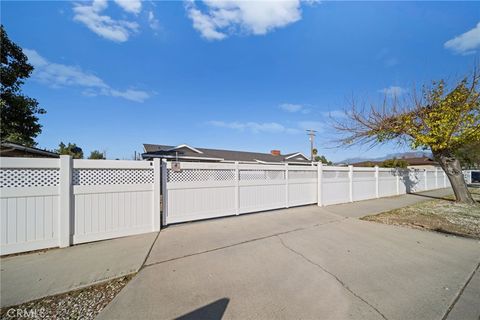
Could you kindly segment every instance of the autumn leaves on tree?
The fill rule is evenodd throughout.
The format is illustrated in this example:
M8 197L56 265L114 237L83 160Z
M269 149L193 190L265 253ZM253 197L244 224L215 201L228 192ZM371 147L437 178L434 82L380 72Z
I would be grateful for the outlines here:
M392 141L408 145L413 148L430 149L435 158L446 173L451 183L457 202L475 204L463 178L462 170L458 155L459 150L464 150L480 142L480 118L479 83L480 77L475 69L471 76L463 78L452 86L448 86L444 80L433 82L431 86L424 86L419 95L414 88L406 99L401 100L397 97L384 99L380 105L371 104L368 108L360 107L354 102L345 110L345 119L341 121L336 121L334 126L343 135L339 142L345 145L358 144L369 144L374 145Z

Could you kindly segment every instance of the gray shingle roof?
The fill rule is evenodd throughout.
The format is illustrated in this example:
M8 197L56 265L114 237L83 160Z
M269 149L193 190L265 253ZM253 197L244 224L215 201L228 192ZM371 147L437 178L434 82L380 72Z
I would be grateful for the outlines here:
M298 162L309 163L311 162L302 155L288 159L286 158L297 153L291 153L289 154L276 156L269 153L264 153L240 151L202 148L193 147L195 149L201 152L201 153L196 152L185 146L177 149L173 150L177 146L149 144L143 144L146 152L142 155L144 159L166 156L177 156L180 158L185 157L206 158L217 159L227 161L254 162L258 161L283 163L284 162Z
M60 155L58 153L33 147L30 147L8 141L0 141L0 156L12 156L8 154L14 154L13 156L19 156L19 154L13 152L16 151L24 154L21 156L37 156L46 157L59 158Z

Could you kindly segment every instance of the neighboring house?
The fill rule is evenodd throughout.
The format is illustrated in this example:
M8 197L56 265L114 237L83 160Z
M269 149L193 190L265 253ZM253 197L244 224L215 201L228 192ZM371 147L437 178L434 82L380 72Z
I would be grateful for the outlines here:
M431 158L424 156L421 157L403 158L398 159L403 160L407 162L408 164L408 168L417 169L433 169L438 168L441 166L436 161ZM372 167L377 165L380 166L382 165L383 161L364 161L351 164L355 167Z
M197 148L184 144L176 146L159 145L151 144L144 144L145 153L142 154L142 158L146 160L151 160L154 158L158 158L170 160L187 161L200 161L223 162L233 162L270 164L278 164L282 163L297 164L311 164L311 161L303 154L299 152L282 155L279 150L273 150L269 153L246 152L244 151L225 150L201 148Z
M410 158L402 159L408 162L408 168L423 169L431 169L440 168L440 166L438 162L431 158L427 157L422 157Z
M0 143L0 157L19 157L42 158L59 158L59 154L49 151L33 147L29 147L19 144L6 141Z
M359 162L353 163L350 164L354 167L373 167L378 165L379 166L381 165L383 161L371 161L368 160ZM337 165L341 166L344 164L339 164Z

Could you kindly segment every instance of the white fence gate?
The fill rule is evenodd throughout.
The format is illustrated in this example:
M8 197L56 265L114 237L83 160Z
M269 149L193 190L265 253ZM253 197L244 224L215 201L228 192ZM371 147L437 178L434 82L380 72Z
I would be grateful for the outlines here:
M424 191L450 186L442 170L401 170L381 168L363 168L326 166L276 165L225 163L180 162L176 168L171 162L163 162L163 192L164 202L163 221L164 225L181 222L248 213L310 204L329 205L403 194L410 192Z
M179 171L172 170L172 162L164 163L164 224L168 224L194 220L247 213L300 205L313 204L317 202L317 168L313 166L298 166L243 164L181 162Z
M72 176L73 194L72 204L74 229L72 235L74 244L124 236L149 232L153 231L154 219L154 181L155 175L153 163L148 161L112 161L74 160ZM161 173L157 171L159 178Z

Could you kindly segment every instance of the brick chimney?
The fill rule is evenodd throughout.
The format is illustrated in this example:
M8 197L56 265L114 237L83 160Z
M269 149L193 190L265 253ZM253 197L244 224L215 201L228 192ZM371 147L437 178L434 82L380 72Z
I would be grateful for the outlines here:
M280 150L271 150L271 152L270 153L275 156L280 156L281 154Z

